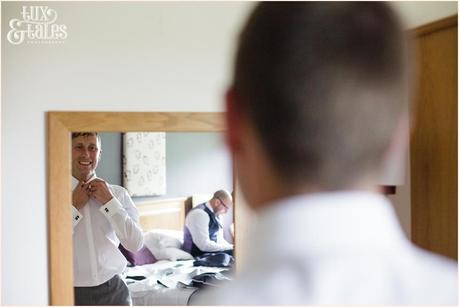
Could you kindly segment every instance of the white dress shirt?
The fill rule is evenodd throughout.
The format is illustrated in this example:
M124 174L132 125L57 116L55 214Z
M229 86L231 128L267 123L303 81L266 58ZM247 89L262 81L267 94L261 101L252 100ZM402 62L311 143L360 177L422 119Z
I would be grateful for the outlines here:
M384 196L366 192L333 192L294 197L274 203L259 215L258 224L253 234L247 260L244 264L245 270L225 288L213 293L203 293L192 304L211 305L280 305L333 304L414 304L418 305L431 304L457 304L457 263L446 258L419 249L407 240L399 225L391 204Z
M186 227L188 228L191 234L194 243L201 251L206 252L214 252L228 250L233 249L233 245L229 243L224 239L224 235L222 222L218 215L216 217L221 226L217 233L217 242L210 240L209 235L209 225L210 219L208 214L204 210L198 209L193 209L187 214L185 222ZM209 202L206 202L205 205L211 212L214 212L213 208L210 206Z
M126 248L131 251L137 251L143 246L143 236L142 231L138 224L138 213L133 202L128 193L123 187L112 185L108 185L114 196L111 200L104 205L95 200L90 198L86 205L79 211L72 205L73 221L74 287L87 287L99 285L107 281L117 274L122 273L127 263L125 258L118 249L119 242ZM72 190L78 185L78 180L72 177ZM95 175L91 180L96 179Z

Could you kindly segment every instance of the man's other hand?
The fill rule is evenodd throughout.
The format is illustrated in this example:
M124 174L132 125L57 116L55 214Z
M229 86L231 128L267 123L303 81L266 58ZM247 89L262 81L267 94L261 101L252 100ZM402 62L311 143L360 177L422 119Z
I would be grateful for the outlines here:
M108 184L103 180L101 179L95 179L88 183L88 188L89 196L93 198L103 205L105 204L113 198L113 195L109 188Z

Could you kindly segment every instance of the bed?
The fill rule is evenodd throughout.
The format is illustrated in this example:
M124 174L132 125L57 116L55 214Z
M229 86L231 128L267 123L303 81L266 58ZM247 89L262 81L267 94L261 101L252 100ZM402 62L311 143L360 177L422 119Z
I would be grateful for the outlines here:
M123 253L131 264L127 267L122 276L128 287L132 297L133 305L187 305L192 295L199 290L192 278L204 273L214 273L218 278L224 280L229 278L224 273L229 269L203 266L193 266L194 259L187 253L180 249L183 239L183 227L186 214L192 207L192 197L139 202L136 203L139 214L140 223L144 232L144 248L135 254L124 251Z

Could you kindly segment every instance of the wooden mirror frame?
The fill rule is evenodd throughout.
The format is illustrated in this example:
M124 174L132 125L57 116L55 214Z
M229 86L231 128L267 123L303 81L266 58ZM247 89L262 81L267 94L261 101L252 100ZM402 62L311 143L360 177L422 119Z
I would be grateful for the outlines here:
M48 209L48 244L49 300L50 305L73 305L74 301L73 284L73 254L71 208L71 133L81 131L112 132L142 132L146 131L153 132L161 131L170 132L221 132L225 131L223 113L191 112L99 112L47 112L48 134L47 145L48 169L48 185L47 189ZM236 185L233 173L233 189L236 196ZM235 246L239 245L238 237L235 237ZM234 214L238 211L235 205ZM235 250L236 256L239 251Z

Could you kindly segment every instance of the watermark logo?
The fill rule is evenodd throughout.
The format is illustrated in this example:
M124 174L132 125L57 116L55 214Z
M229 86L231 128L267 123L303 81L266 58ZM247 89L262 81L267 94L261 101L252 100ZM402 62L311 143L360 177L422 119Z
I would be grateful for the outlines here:
M23 19L11 19L9 23L10 29L7 35L7 39L11 44L18 45L26 41L29 43L62 43L67 37L67 27L63 24L56 24L57 16L57 12L47 6L22 6L21 15Z

